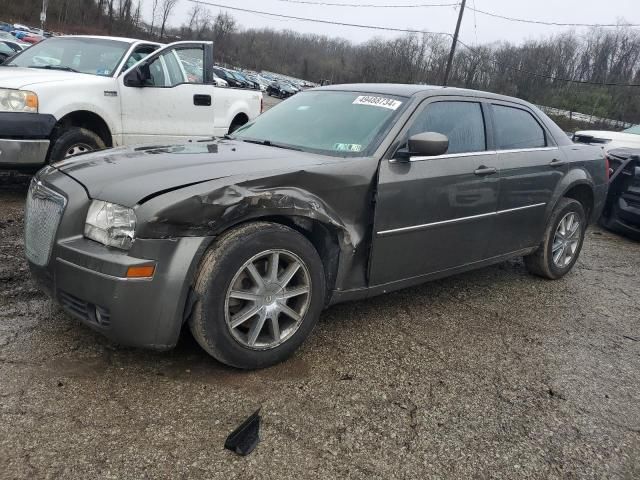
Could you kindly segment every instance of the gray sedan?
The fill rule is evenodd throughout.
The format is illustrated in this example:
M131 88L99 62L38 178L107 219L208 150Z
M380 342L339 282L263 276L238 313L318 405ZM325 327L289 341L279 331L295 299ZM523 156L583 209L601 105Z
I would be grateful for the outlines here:
M262 368L289 357L311 332L323 308L336 302L361 299L523 255L530 272L552 280L567 274L578 259L588 222L599 217L606 196L608 171L600 148L575 144L540 110L521 100L478 91L411 85L335 85L306 91L282 103L225 138L183 145L118 148L72 158L44 168L31 182L26 211L26 253L35 278L71 315L122 344L168 350L176 344L183 325L188 324L200 346L220 361L241 368Z

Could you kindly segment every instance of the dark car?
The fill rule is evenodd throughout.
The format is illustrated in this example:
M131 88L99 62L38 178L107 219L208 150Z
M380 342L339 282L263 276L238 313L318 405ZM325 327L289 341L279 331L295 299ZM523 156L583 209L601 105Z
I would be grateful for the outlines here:
M295 94L296 92L292 87L283 82L272 82L267 88L267 95L277 97L283 99L287 98Z
M26 203L25 250L34 277L71 315L122 344L165 350L174 346L185 323L201 346L221 362L241 368L259 368L278 363L293 353L313 329L323 308L335 303L369 297L523 255L531 273L555 280L570 271L579 256L588 222L599 217L606 198L607 170L600 147L573 144L545 114L523 100L463 89L408 85L360 84L308 89L271 109L225 138L176 146L119 148L68 159L44 168L32 180Z
M229 87L245 88L245 84L236 78L228 71L222 68L214 67L212 70L216 75L224 80L228 83Z
M600 222L606 228L626 235L640 241L640 149L628 148L611 149L607 153L607 157L610 167L611 174L610 183L607 199Z

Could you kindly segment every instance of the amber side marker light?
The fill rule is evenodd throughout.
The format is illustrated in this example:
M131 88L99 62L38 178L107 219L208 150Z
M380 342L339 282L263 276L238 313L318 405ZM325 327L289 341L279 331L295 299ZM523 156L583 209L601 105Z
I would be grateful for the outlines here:
M155 265L149 265L147 266L132 266L128 268L127 273L127 278L149 278L153 277L155 270Z

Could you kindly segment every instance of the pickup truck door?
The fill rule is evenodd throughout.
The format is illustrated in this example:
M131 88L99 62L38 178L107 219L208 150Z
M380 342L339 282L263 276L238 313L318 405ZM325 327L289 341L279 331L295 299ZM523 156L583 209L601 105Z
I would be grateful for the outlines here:
M176 42L163 47L131 67L119 77L119 91L122 120L122 136L124 144L185 142L191 139L200 139L214 136L214 97L216 89L212 80L213 47L211 42Z
M496 230L489 248L489 255L493 256L507 254L538 245L544 234L547 206L558 184L568 170L567 158L564 151L557 146L553 138L543 124L530 109L523 105L497 101L491 101L489 108L492 121L495 145L502 168L500 176L500 195L496 220Z
M395 158L383 159L379 170L373 238L370 266L370 285L375 286L436 273L483 260L493 231L499 190L499 167L497 155L486 133L485 123L486 111L481 101L466 97L442 97L427 100L420 106L399 137L402 146L411 135L427 131L445 134L449 139L449 151L443 155L428 157L412 157L406 160Z

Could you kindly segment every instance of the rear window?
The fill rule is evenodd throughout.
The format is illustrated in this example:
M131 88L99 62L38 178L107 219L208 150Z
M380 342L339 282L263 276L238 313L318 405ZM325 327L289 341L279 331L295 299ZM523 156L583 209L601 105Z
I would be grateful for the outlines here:
M540 125L530 113L522 109L500 105L493 105L497 146L499 150L513 149L536 148L547 146L544 131Z

